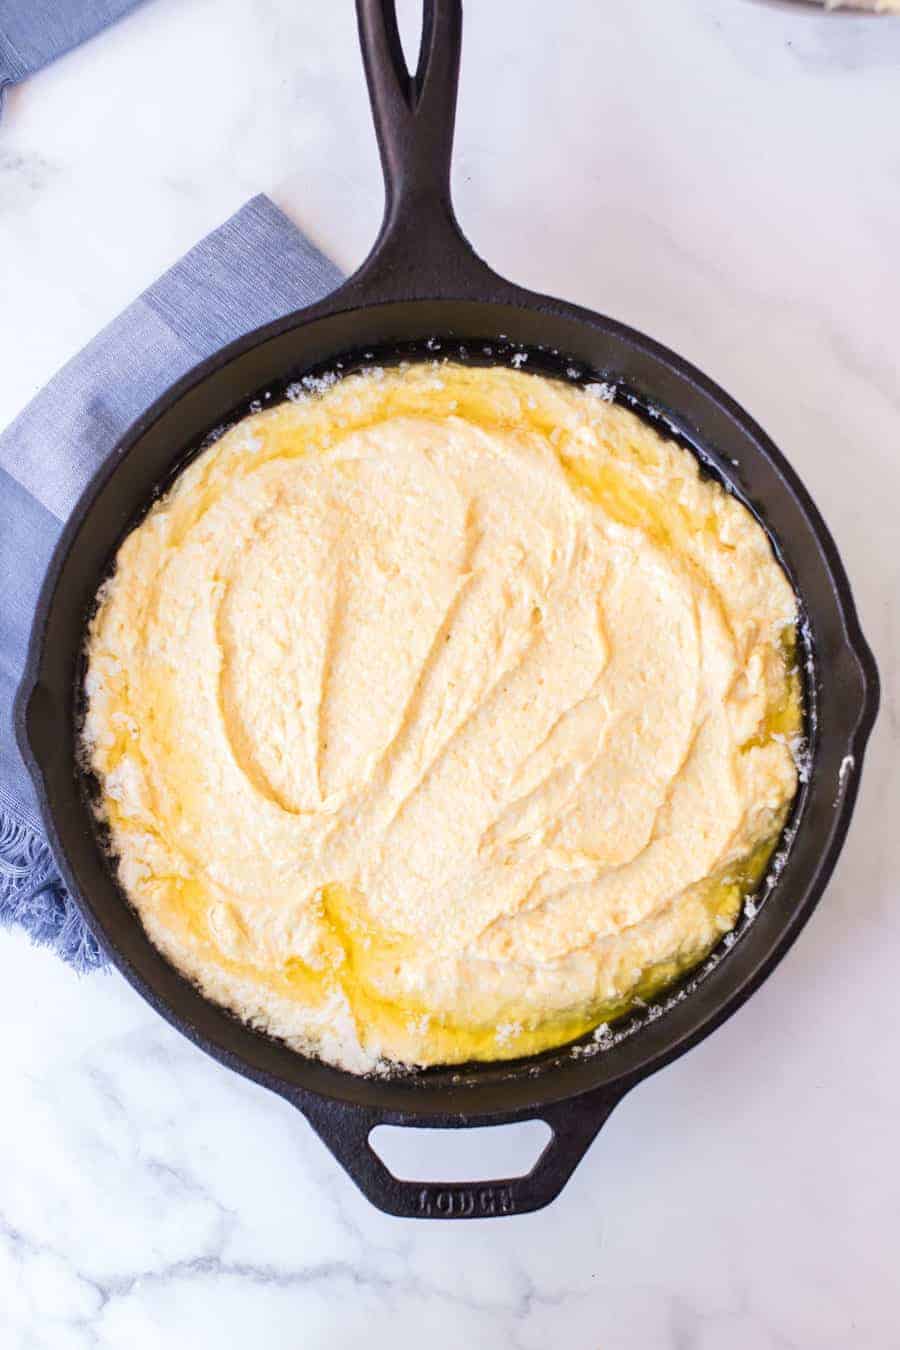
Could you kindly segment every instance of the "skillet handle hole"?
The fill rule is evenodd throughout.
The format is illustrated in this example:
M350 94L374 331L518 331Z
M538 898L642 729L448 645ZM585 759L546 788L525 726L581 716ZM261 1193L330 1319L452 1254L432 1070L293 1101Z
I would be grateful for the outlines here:
M456 1130L378 1125L369 1134L369 1144L384 1165L399 1180L428 1182L437 1176L450 1183L488 1181L496 1177L518 1178L529 1174L552 1138L552 1131L545 1121L536 1119L513 1124L485 1126Z

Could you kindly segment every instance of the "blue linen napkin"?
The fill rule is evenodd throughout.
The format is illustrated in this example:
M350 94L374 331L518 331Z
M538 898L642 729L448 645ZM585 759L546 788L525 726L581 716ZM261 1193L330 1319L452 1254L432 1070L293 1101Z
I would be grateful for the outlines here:
M138 5L142 0L0 0L0 98L6 85L16 83L98 33Z
M261 325L319 299L340 283L341 274L267 197L258 195L192 250L71 360L0 436L0 924L17 923L82 971L103 964L105 959L64 888L42 832L34 792L15 744L11 718L13 696L23 669L28 636L42 578L63 522L89 479L125 431L171 384L221 346Z

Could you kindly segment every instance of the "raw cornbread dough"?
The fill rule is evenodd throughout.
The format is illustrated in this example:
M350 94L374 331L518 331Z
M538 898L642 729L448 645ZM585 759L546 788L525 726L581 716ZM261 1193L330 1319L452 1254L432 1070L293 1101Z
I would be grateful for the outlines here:
M210 997L295 1047L361 1073L390 1061L418 1065L513 1057L563 1043L621 1012L700 959L735 922L744 896L760 878L798 784L791 748L801 729L794 594L760 525L683 450L608 398L605 386L580 388L508 368L474 369L445 362L352 376L244 419L196 458L122 545L89 629L84 743L122 885L154 943Z

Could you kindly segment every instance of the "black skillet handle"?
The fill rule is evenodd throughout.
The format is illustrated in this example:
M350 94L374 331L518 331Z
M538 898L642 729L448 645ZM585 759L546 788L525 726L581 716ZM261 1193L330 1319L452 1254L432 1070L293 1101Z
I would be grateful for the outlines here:
M632 1084L615 1084L570 1100L504 1117L497 1127L516 1121L542 1119L550 1128L553 1134L531 1170L524 1176L468 1183L403 1180L395 1176L372 1149L368 1136L377 1124L442 1125L442 1121L410 1120L321 1098L306 1098L296 1103L332 1153L371 1202L384 1213L407 1218L469 1219L528 1213L546 1206L558 1196L607 1118ZM481 1125L493 1123L482 1118L459 1121L456 1117L447 1124Z
M423 29L416 74L408 71L398 30L394 0L357 0L359 34L385 183L386 201L383 223L374 248L350 284L362 290L364 302L442 297L490 299L507 285L474 252L457 223L451 200L450 175L462 35L462 0L424 0Z

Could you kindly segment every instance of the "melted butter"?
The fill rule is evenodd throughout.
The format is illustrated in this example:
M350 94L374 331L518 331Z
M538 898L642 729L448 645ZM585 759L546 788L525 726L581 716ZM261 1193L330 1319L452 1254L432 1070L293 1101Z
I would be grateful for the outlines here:
M412 947L411 940L381 930L361 917L359 903L347 888L335 883L322 889L323 929L321 962L315 967L298 957L290 957L280 969L237 960L223 954L208 926L209 895L201 883L173 877L155 877L161 915L170 928L187 933L208 955L238 979L254 981L283 996L300 998L312 1008L322 1008L338 992L347 1000L361 1044L398 1046L414 1037L418 1056L430 1063L457 1063L525 1057L567 1045L602 1025L624 1018L643 1002L656 997L705 958L724 934L733 928L746 897L754 892L764 874L778 836L759 846L747 860L703 887L703 902L719 930L710 942L647 968L631 994L536 1019L533 1009L523 1004L507 1003L498 1019L465 1021L432 1011L423 999L389 997L381 989L386 968L399 966Z
M657 543L668 544L672 541L673 527L677 520L677 508L658 499L637 482L633 473L611 462L596 465L577 454L564 453L563 460L570 479L605 510L612 519L625 526L640 529Z
M389 997L380 991L387 966L397 969L412 949L411 939L379 929L361 917L361 907L348 890L336 883L323 889L323 907L332 941L343 957L334 963L334 978L349 1003L360 1037L370 1037L377 1043L402 1044L411 1032L426 1042L431 1062L458 1062L525 1056L571 1041L592 1028L598 1020L593 1010L577 1010L536 1023L532 1010L512 1005L505 1007L502 1022L465 1021L431 1011L422 999Z
M307 998L316 993L319 1000L339 988L350 1007L361 1041L402 1045L413 1027L418 1045L425 1044L429 1063L459 1063L524 1057L561 1047L604 1025L625 1017L641 1003L657 996L706 957L723 935L734 927L742 906L763 879L779 833L760 843L747 858L702 885L702 904L715 921L716 935L710 942L647 968L629 997L596 1002L537 1020L531 1007L509 1003L489 1021L464 1021L433 1012L422 999L389 997L380 991L387 966L397 968L412 949L411 940L384 930L364 920L360 899L338 883L323 888L322 905L327 928L329 960L320 972L292 958L285 970Z

